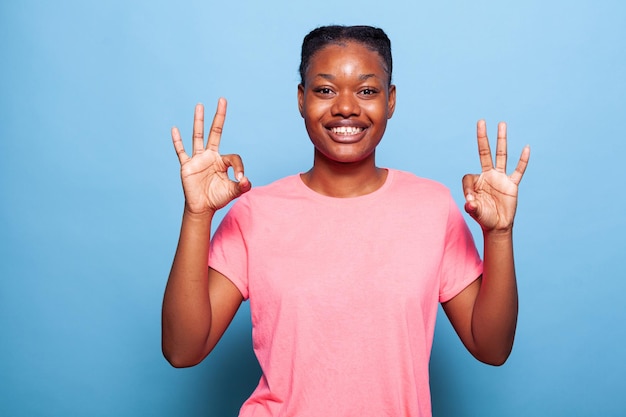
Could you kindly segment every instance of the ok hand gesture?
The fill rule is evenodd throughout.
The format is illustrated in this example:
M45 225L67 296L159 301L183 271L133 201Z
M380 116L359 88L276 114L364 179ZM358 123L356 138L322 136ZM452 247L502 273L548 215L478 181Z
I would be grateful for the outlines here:
M181 177L185 198L186 210L193 214L205 214L226 206L229 202L251 189L251 184L244 173L242 160L239 155L219 155L218 150L226 114L226 100L220 97L205 148L204 143L204 107L200 104L196 105L194 117L193 132L193 148L191 157L186 153L178 128L173 127L171 133L174 147L181 165ZM233 168L236 181L230 179L227 172L229 167Z
M514 172L508 177L506 173L507 154L506 123L499 123L498 128L495 163L494 168L489 142L487 137L485 121L481 120L477 125L477 131L478 147L482 171L480 175L470 174L463 176L463 187L466 200L465 209L480 225L484 232L490 232L511 231L517 206L518 187L527 166L530 155L530 149L527 145L523 150Z

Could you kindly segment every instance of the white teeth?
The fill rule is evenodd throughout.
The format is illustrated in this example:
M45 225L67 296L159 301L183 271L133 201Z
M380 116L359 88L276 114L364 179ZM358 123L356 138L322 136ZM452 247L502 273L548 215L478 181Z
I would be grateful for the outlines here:
M362 128L352 127L333 127L335 128L331 128L331 130L334 134L343 135L354 135L360 133L362 130Z

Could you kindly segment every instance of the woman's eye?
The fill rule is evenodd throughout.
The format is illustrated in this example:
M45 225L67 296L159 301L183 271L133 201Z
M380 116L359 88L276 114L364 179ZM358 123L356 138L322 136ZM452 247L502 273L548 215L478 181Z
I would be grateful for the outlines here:
M376 93L376 90L368 88L364 89L361 92L362 95L372 95Z
M323 95L327 95L332 93L332 90L329 88L325 87L322 87L318 88L314 91L316 92Z

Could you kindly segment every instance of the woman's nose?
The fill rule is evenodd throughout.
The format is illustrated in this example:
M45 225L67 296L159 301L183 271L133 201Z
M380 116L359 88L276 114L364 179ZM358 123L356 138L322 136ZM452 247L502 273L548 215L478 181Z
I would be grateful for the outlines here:
M358 103L358 99L351 93L339 93L335 99L331 110L334 115L339 115L345 118L356 116L360 114L360 107Z

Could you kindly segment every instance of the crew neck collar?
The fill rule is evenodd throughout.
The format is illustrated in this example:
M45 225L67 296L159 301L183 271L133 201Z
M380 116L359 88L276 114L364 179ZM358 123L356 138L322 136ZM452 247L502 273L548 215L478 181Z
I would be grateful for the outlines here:
M318 200L337 202L345 201L346 202L363 201L377 198L379 195L384 193L390 186L393 181L395 175L395 171L387 168L381 168L387 170L387 176L384 183L377 189L370 193L353 197L334 197L321 194L307 186L302 179L303 173L297 174L296 177L297 186L307 195Z

